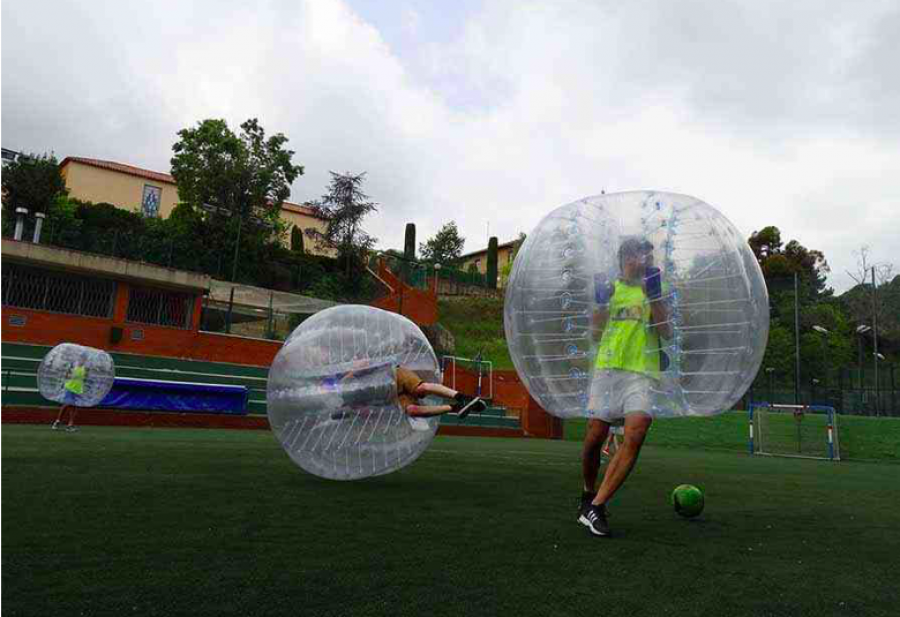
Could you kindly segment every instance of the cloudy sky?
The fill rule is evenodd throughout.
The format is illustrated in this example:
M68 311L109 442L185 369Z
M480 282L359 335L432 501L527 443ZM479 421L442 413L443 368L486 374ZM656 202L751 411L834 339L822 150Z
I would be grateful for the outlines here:
M784 237L823 251L832 267L831 284L840 292L851 284L845 270L855 270L855 249L870 244L872 258L900 265L900 6L896 0L682 1L480 2L340 0L261 2L160 2L7 0L2 3L2 146L16 150L110 159L167 172L176 131L208 117L226 118L232 126L256 116L268 132L284 132L306 172L293 186L292 201L318 198L329 181L328 171L368 172L367 190L381 209L367 224L382 248L402 247L404 224L415 221L420 242L454 219L466 238L466 252L486 246L487 228L503 242L532 227L552 208L603 191L654 189L692 194L720 208L746 235L767 225L778 225Z

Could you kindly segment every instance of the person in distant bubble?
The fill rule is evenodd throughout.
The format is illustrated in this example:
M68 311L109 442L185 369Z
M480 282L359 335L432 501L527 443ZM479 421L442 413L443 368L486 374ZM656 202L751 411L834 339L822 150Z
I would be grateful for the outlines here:
M603 275L595 277L595 308L593 316L593 332L600 337L594 369L594 377L587 406L592 419L588 423L582 454L583 485L578 520L595 536L609 536L607 503L622 485L634 467L652 421L653 393L659 378L662 351L661 338L669 338L672 333L666 304L662 296L661 271L653 264L653 244L639 237L627 237L621 244L618 252L620 276L613 282ZM621 446L616 448L607 467L599 489L595 489L600 466L602 450L613 426L621 426L623 431Z
M69 420L65 430L68 432L74 432L78 430L74 424L78 408L77 403L79 399L84 393L84 385L87 374L86 366L80 365L74 365L70 371L63 385L64 389L64 402L56 419L51 426L51 430L58 430L63 417L66 411L69 411Z
M611 425L609 431L608 437L603 447L602 455L609 459L618 451L622 444L624 433L624 427L619 425Z

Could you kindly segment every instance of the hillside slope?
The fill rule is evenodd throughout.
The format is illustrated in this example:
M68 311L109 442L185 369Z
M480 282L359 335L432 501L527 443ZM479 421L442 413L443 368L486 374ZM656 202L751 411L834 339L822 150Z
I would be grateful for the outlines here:
M502 299L478 298L455 298L438 300L439 323L454 336L456 347L454 355L467 358L474 358L479 352L483 352L483 359L493 362L495 369L514 369L505 340L503 321L503 303Z

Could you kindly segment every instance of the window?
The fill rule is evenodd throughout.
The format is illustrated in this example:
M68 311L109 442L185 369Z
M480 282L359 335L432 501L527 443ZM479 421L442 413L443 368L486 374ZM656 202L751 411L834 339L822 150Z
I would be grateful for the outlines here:
M189 293L171 291L149 288L133 287L130 289L126 320L130 322L166 326L186 329L190 327L190 322L195 296Z
M95 317L111 318L117 284L113 281L8 263L2 265L2 302L4 306L15 307Z
M159 216L159 211L161 195L161 188L159 187L148 185L144 185L142 200L142 211L145 216L150 217L155 217Z

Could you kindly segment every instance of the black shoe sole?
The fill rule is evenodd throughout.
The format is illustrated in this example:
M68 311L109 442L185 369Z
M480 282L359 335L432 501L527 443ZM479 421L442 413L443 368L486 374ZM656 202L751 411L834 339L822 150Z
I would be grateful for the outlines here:
M465 419L470 413L473 407L482 400L477 397L473 399L458 412L458 419Z
M594 537L602 537L606 538L611 537L611 532L608 531L604 533L596 530L588 519L582 514L577 521L588 528L590 534Z

